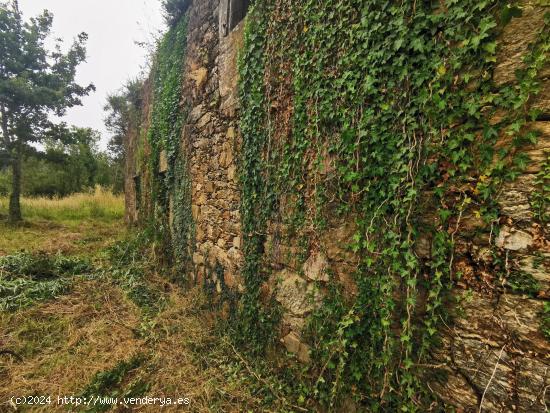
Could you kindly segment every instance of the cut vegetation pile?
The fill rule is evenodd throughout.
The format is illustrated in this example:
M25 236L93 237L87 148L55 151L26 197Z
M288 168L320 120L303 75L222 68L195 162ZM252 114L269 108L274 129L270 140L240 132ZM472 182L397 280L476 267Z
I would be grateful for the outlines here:
M0 257L0 311L11 311L27 307L36 302L55 298L67 291L71 284L72 276L91 274L92 268L89 262L76 258L69 258L61 255L51 256L44 254L20 253L16 255Z

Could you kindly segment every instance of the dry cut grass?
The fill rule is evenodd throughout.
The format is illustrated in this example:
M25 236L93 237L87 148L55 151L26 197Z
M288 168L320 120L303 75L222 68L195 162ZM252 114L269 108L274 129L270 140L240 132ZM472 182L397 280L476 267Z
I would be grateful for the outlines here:
M175 286L166 286L170 305L145 326L139 309L125 297L121 290L105 280L78 282L71 293L56 300L16 313L0 313L0 348L9 348L22 357L22 362L8 355L0 356L0 411L14 411L8 400L13 395L50 395L54 400L59 395L82 395L82 390L94 382L97 373L112 371L122 362L126 362L137 356L143 360L138 367L131 369L125 376L120 386L126 388L139 380L149 385L144 395L154 397L187 397L192 401L189 406L164 406L161 411L226 412L261 411L262 400L251 391L249 380L255 380L242 364L230 343L214 333L214 316L204 309L206 300L201 290L196 288L186 293ZM51 405L32 409L37 412L67 411L67 407ZM151 405L135 408L141 412L159 412L160 406ZM108 411L123 411L116 408Z
M22 358L22 362L8 355L0 356L0 411L14 411L9 404L10 397L16 395L48 395L56 399L58 395L78 395L97 372L108 370L119 362L143 351L144 341L134 334L140 322L139 309L126 299L120 290L107 283L97 280L78 283L70 294L26 310L15 313L0 313L0 348L7 348L17 353ZM50 405L32 410L44 412L66 411L66 407Z
M126 286L117 278L126 269L120 268L116 276L110 269L95 279L74 279L70 290L64 296L13 312L0 312L0 350L14 351L22 360L9 354L0 354L0 412L24 411L49 412L66 412L68 407L54 405L18 410L9 404L10 397L16 395L43 395L52 397L91 394L104 397L116 394L119 398L134 391L136 397L190 397L191 406L135 406L130 411L149 412L188 412L297 411L277 391L267 390L274 387L265 380L270 377L251 361L247 361L232 344L227 334L216 325L218 318L200 287L185 291L144 264L148 283L167 303L154 312L147 312L132 301ZM53 220L34 218L21 227L0 226L0 255L21 248L36 252L88 255L100 263L104 260L96 253L124 235L123 220L91 219L67 220L68 211L77 211L82 205L95 200L116 210L119 201L109 194L100 191L93 194L75 196L64 200L34 200L26 204L27 211L43 214L47 211L63 219ZM111 412L129 411L116 406ZM266 404L266 397L274 402Z
M170 295L170 304L156 319L155 335L158 339L150 361L153 373L148 379L151 384L150 395L160 394L187 397L192 401L188 411L201 413L218 412L266 411L261 408L262 400L254 395L248 380L256 380L240 362L227 337L215 333L215 315L203 309L206 302L204 293L197 287L187 293L175 288ZM168 412L180 412L182 407L168 406L162 410ZM156 412L155 408L151 407L142 411Z

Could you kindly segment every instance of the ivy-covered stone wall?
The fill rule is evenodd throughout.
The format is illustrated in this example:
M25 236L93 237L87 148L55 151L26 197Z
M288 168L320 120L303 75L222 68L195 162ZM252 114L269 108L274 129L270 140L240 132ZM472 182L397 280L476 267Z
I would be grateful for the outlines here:
M159 249L177 280L200 284L219 299L241 345L257 355L272 347L289 351L306 370L300 379L301 398L308 409L347 411L501 411L544 412L550 402L550 246L549 235L550 124L549 7L542 1L453 1L387 2L376 0L270 0L253 3L246 19L228 33L223 27L229 0L193 1L185 16L161 41L146 90L142 124L135 128L128 140L127 179L128 217L157 228Z
M161 43L153 64L153 69L144 91L147 103L143 109L143 120L138 132L135 127L128 139L130 149L127 153L128 217L138 217L136 221L159 227L160 248L169 251L168 261L180 271L176 276L186 281L200 283L220 292L222 288L238 288L237 281L238 268L242 260L239 206L239 190L237 184L238 132L236 112L237 108L237 55L242 35L243 22L225 36L219 30L218 1L194 2L178 25L185 25L185 51L179 56L182 60L166 63L175 47L172 32L178 31L178 26L171 28ZM173 92L168 90L166 77L177 76L177 100L171 97ZM171 106L175 111L164 119L159 112ZM141 194L136 194L135 185L136 177L141 182ZM142 199L134 201L136 195Z
M189 165L192 191L191 202L195 233L192 258L196 280L211 282L219 293L224 285L233 288L237 287L236 277L242 257L239 206L239 192L237 182L238 137L237 133L236 102L234 95L237 81L236 68L238 39L242 31L242 24L227 36L220 36L218 28L219 21L215 1L206 1L191 8L189 15L190 23L188 34L189 44L185 68L184 92L191 111L181 139L188 148L190 161ZM221 266L222 272L214 273L215 266Z

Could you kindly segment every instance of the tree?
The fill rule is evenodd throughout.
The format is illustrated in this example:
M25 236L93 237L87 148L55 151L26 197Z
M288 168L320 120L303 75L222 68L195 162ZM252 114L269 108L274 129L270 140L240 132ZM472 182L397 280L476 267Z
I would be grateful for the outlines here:
M108 144L108 149L115 165L117 166L114 181L114 190L123 188L123 172L125 156L125 140L132 129L139 129L141 119L142 101L143 81L139 79L134 79L127 82L118 93L110 94L107 98L107 103L104 108L107 113L105 120L106 127L112 134Z
M51 31L53 15L45 10L42 15L24 22L16 0L7 3L0 1L0 122L1 126L0 151L7 158L12 170L12 185L9 207L9 221L14 222L21 220L20 200L22 159L25 152L34 143L39 143L48 138L60 139L71 134L61 133L65 124L57 125L50 120L51 115L63 116L68 108L82 104L80 98L87 95L96 88L92 85L80 86L75 82L76 68L86 57L85 43L88 35L81 32L66 53L61 52L61 40L57 40L53 51L47 50L45 42Z
M44 157L62 179L53 186L57 191L56 195L62 196L81 191L95 186L98 169L98 158L99 150L97 145L100 139L100 133L90 128L84 128L72 127L69 132L70 134L70 143L61 143L54 141L50 141L46 143L46 150ZM26 185L33 184L29 178Z
M92 129L73 127L68 130L70 137L63 137L64 141L70 141L70 143L60 143L60 139L44 141L42 147L31 152L27 151L22 162L22 166L25 173L22 182L22 196L34 196L61 197L95 188L96 185L113 188L114 191L121 191L122 183L115 181L119 168L112 157L99 149L100 133ZM11 170L5 169L0 169L0 196L8 195L12 176Z

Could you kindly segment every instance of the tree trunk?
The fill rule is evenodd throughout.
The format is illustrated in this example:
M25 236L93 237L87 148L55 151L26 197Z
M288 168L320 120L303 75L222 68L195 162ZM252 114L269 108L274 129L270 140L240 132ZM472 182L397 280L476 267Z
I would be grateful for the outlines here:
M12 191L10 195L9 210L9 223L16 223L22 220L21 208L20 206L21 184L21 171L22 157L21 148L19 144L18 144L13 152L12 165Z

